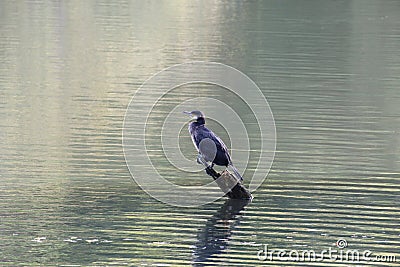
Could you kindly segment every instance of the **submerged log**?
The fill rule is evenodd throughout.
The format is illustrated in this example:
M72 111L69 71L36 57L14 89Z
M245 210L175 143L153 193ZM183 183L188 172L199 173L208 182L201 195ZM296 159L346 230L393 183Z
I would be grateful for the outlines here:
M225 170L221 173L216 172L211 166L207 166L205 170L207 174L211 176L216 182L221 189L226 195L227 196L232 199L252 199L252 195L251 194L237 178L231 174L226 170Z

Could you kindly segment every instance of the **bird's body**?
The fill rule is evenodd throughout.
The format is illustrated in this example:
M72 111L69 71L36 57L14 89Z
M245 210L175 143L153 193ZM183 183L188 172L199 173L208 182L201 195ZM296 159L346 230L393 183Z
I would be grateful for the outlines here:
M190 123L189 127L189 131L191 135L192 140L198 151L202 153L206 161L209 161L217 165L222 166L228 166L231 162L230 156L228 152L227 148L223 141L210 130L205 126L205 122L204 118L200 118L195 121ZM206 146L200 146L200 144L203 140L208 138L215 143L216 153L212 146L204 145Z
M212 131L205 126L205 121L204 114L200 111L194 111L190 112L184 112L193 116L197 119L189 124L189 132L191 136L193 143L201 156L208 162L212 162L212 166L215 164L220 166L231 167L235 174L241 180L243 179L233 164L227 148L223 141Z

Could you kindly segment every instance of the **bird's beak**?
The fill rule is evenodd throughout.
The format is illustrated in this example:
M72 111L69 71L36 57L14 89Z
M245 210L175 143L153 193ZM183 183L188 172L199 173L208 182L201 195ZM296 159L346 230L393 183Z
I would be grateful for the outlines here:
M191 116L192 115L191 112L187 111L183 111L183 113L188 115Z

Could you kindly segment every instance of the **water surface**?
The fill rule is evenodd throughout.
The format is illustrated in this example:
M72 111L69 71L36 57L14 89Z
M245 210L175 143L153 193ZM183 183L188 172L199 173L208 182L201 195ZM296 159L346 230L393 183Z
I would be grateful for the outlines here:
M369 250L376 254L396 255L400 261L400 207L400 140L399 136L400 114L399 81L400 65L400 3L396 1L355 1L260 1L248 2L216 1L199 2L163 1L86 1L82 2L4 1L0 2L0 134L1 142L0 165L0 260L3 266L226 266L299 265L295 262L259 261L256 254L265 243L272 249L322 250L337 249L335 242L341 238L347 241L349 249ZM268 178L255 193L252 203L232 202L225 199L197 208L181 208L169 206L152 199L133 182L125 164L121 142L122 124L127 104L139 86L154 73L172 65L193 60L221 62L243 71L260 86L274 113L277 130L277 149L275 159ZM369 265L395 266L395 263L341 263L326 259L322 262L299 264L319 266ZM191 176L178 172L173 178L178 183L199 184L199 178L208 179L205 175ZM188 96L177 90L173 100L155 108L160 119L178 98ZM200 89L195 96L224 96L224 91ZM171 167L161 159L156 166L167 172ZM190 139L183 140L189 150ZM249 162L249 173L255 162ZM153 155L157 164L157 151ZM150 91L148 101L153 101Z

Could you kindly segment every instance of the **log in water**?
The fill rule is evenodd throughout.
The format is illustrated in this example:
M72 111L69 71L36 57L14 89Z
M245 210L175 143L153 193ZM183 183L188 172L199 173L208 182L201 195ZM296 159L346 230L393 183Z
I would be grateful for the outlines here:
M240 181L226 170L225 170L221 173L216 172L211 166L208 166L205 170L207 174L211 176L216 182L221 189L226 195L227 196L232 199L252 199L252 195L251 194Z

